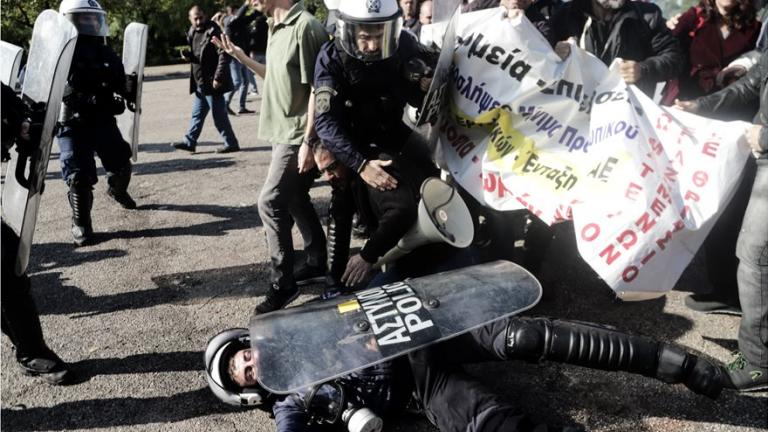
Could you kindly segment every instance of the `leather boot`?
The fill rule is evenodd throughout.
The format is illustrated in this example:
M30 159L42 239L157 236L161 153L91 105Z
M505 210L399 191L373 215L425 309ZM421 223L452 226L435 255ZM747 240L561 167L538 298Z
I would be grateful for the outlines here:
M93 193L89 185L79 188L71 187L68 193L69 203L72 209L72 226L71 230L74 242L78 246L82 246L89 242L93 236L93 232L91 218L91 212L93 201Z
M509 358L519 358L534 362L549 360L609 371L625 371L655 378L667 383L682 383L692 391L714 399L719 395L726 381L724 369L711 363L707 360L686 352L679 347L656 341L646 337L632 335L598 324L539 318L513 318L507 329L507 343L506 352Z
M107 173L107 180L109 187L106 193L126 209L136 209L136 203L130 196L127 191L130 182L132 171L132 166L129 162L125 167L115 172L111 172Z

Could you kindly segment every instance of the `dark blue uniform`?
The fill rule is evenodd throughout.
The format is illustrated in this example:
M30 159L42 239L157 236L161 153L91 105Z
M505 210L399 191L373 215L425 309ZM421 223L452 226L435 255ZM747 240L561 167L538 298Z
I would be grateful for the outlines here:
M435 65L438 54L420 45L414 36L407 32L401 32L397 54L381 61L366 63L349 55L334 41L327 42L322 48L316 62L314 83L316 98L315 124L318 135L335 156L351 169L357 171L366 159L375 158L376 154L371 149L371 144L378 146L377 152L382 151L392 154L399 154L413 130L402 121L406 103L420 108L425 93L420 90L418 81L412 81L409 60L419 59L430 65Z
M98 182L94 154L98 155L107 173L108 194L125 208L132 209L137 206L127 192L132 170L131 162L132 148L122 137L115 118L126 110L126 96L131 104L135 102L135 93L129 92L122 62L111 48L105 45L103 38L81 35L77 42L64 95L60 122L62 127L58 135L62 176L69 187L68 199L73 212L72 232L75 243L81 245L87 243L93 234L90 214L93 200L92 187Z
M94 153L98 154L106 171L113 175L130 170L130 159L132 152L129 144L123 139L117 126L115 115L121 114L126 108L123 96L126 92L126 80L122 62L112 49L103 43L103 38L80 36L76 46L65 94L61 120L63 126L58 135L62 176L70 187L76 186L90 187L97 183L97 177Z
M381 61L367 63L348 55L336 41L330 41L323 45L316 62L314 83L316 100L315 123L317 133L327 148L345 165L356 172L360 170L366 160L378 159L382 152L394 157L402 156L408 159L415 159L415 166L425 165L424 172L428 172L429 154L426 144L409 138L417 136L402 120L406 103L420 108L425 94L420 88L413 65L414 59L432 67L436 62L438 54L419 44L415 37L407 31L400 34L397 54ZM328 233L329 285L337 285L346 266L354 206L350 184L335 184L331 201Z

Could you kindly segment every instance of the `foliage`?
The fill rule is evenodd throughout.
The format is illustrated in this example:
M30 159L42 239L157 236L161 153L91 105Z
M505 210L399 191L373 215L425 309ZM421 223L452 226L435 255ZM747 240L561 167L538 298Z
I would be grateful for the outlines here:
M110 29L109 43L119 54L122 49L122 31L131 21L138 21L149 25L149 34L147 58L148 65L178 62L178 54L173 47L186 43L185 34L189 27L187 16L189 8L194 4L198 4L211 15L224 7L226 0L100 0L100 4L107 10ZM55 0L1 0L2 18L1 22L2 40L27 48L35 18L44 9L58 9L59 1Z

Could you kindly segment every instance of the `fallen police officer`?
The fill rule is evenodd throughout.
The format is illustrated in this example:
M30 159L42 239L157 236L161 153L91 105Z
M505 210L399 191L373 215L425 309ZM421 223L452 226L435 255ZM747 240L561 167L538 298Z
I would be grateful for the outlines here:
M312 432L322 430L329 425L346 426L350 431L381 430L382 418L395 418L415 404L421 407L424 415L441 431L506 431L577 431L574 427L556 428L534 423L514 405L487 389L485 385L462 371L462 364L489 361L523 360L533 362L548 360L603 370L632 372L670 383L682 383L695 392L715 399L722 389L723 372L721 368L678 347L643 337L630 335L601 325L544 318L511 317L490 324L450 340L301 391L291 395L274 395L263 389L257 381L260 366L258 352L251 348L249 332L243 328L226 330L210 340L205 351L206 370L209 387L219 399L231 405L264 409L275 417L277 432Z
M415 400L429 420L442 431L536 431L563 430L534 424L513 405L491 392L481 383L464 373L461 364L518 359L535 362L550 360L604 370L627 371L659 379L668 383L682 383L695 392L716 399L723 386L724 372L722 368L672 345L624 333L601 325L544 318L511 317L497 321L443 343L350 374L341 378L286 396L271 395L258 384L260 354L251 347L249 331L245 329L233 329L222 332L209 341L205 354L206 369L209 387L223 401L236 406L258 406L273 413L278 432L310 432L318 430L321 424L347 424L349 430L378 430L356 428L363 424L380 424L380 417L398 416ZM422 177L397 160L388 166L389 174L398 181L398 188L382 191L359 180L354 182L365 188L364 193L356 192L357 202L372 208L378 230L389 235L373 235L374 247L366 252L367 244L359 254L350 259L344 279L347 284L354 285L365 281L374 263L396 243L395 230L402 236L415 222L418 196L414 194L412 184ZM331 152L317 145L314 150L317 166L332 183L351 171L336 161ZM426 256L419 254L423 271ZM309 316L295 314L305 320Z

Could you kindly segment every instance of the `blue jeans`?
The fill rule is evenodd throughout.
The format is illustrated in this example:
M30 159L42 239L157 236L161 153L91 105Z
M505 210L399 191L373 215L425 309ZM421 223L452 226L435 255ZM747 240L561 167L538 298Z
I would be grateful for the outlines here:
M736 256L740 259L737 275L740 301L743 313L739 330L739 349L750 363L762 367L768 367L768 158L764 157L757 160L757 170L746 212L743 219L741 232L737 242Z
M191 147L195 147L202 130L207 113L212 110L214 125L219 132L223 139L225 147L239 148L239 144L231 126L226 109L226 104L223 95L203 95L199 90L194 93L194 99L192 113L189 128L184 138L185 145Z
M233 82L233 91L226 94L226 100L227 106L231 106L230 105L235 93L240 89L239 102L239 107L241 110L245 109L249 83L248 75L251 73L247 68L238 61L232 60L230 63L230 70Z

